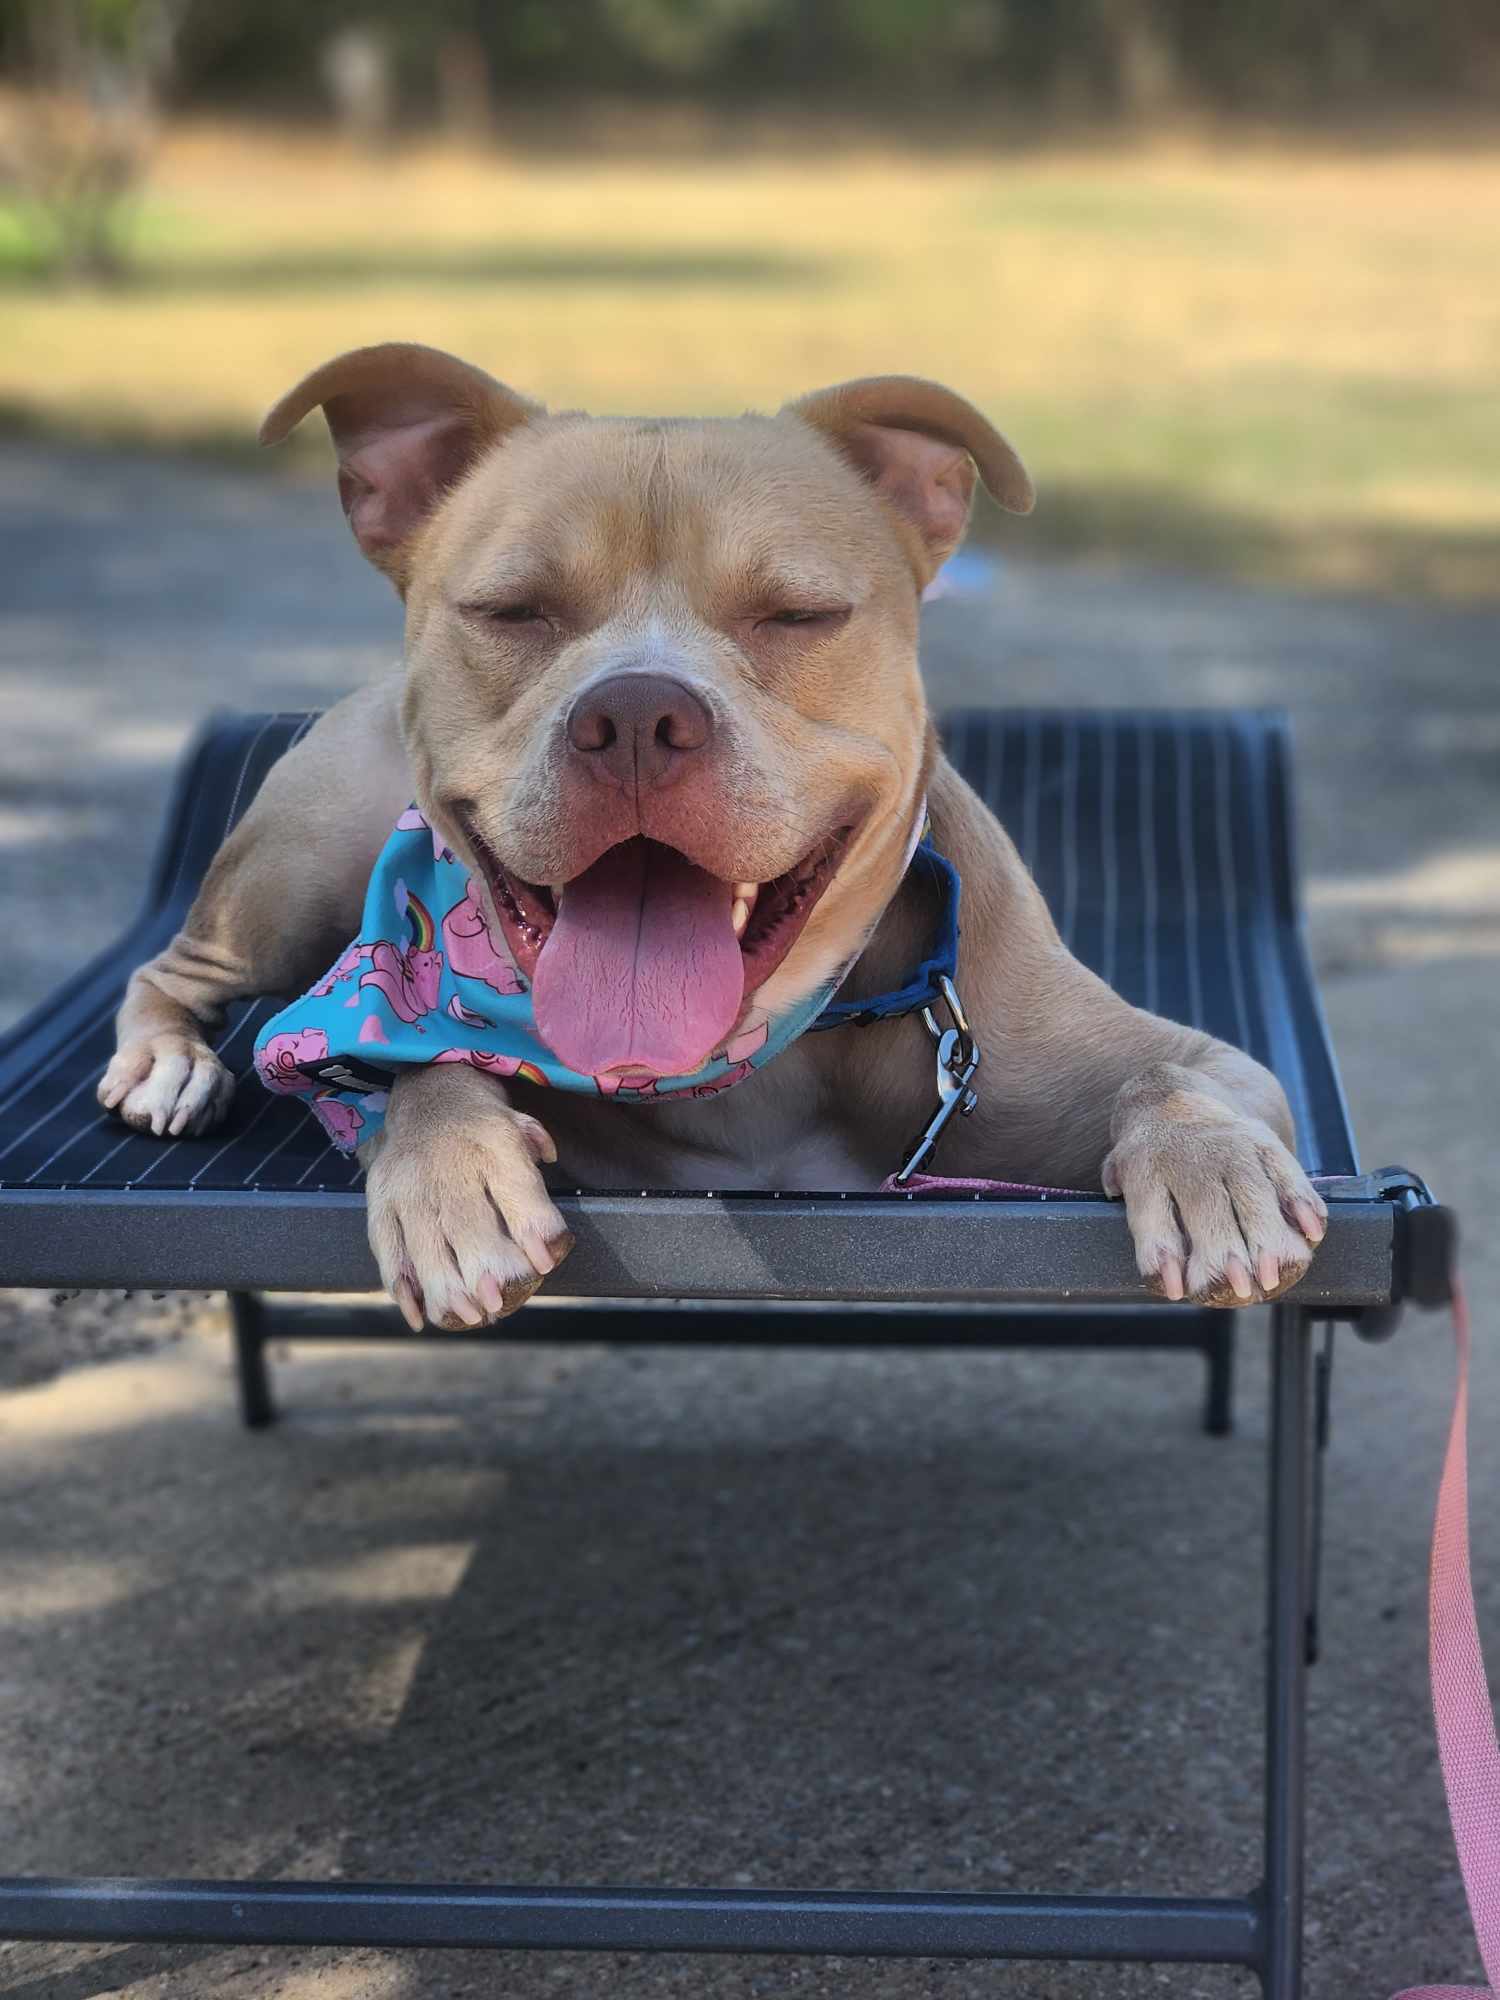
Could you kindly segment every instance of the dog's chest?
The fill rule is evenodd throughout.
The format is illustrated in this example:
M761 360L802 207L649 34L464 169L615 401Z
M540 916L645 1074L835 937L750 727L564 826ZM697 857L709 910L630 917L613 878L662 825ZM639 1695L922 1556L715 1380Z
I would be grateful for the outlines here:
M828 1102L817 1063L798 1045L761 1071L714 1097L644 1103L513 1089L517 1104L542 1119L558 1147L558 1166L548 1177L558 1185L711 1189L869 1190L890 1170L861 1140L857 1129Z

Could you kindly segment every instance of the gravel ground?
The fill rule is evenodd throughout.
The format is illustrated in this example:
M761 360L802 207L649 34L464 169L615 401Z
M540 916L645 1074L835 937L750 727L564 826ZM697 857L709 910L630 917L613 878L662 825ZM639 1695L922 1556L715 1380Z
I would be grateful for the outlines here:
M670 1354L440 1346L296 1351L277 1361L287 1421L254 1438L234 1426L220 1304L209 1298L0 1298L0 1872L175 1872L1195 1891L1249 1881L1253 1863L1264 1361L1260 1318L1244 1320L1238 1436L1222 1443L1197 1432L1197 1373L1172 1357ZM982 593L931 607L926 658L936 700L1283 704L1295 717L1313 937L1366 1157L1419 1165L1466 1211L1480 1339L1474 1484L1482 1617L1500 1631L1500 1392L1491 1363L1500 1254L1477 1218L1499 1212L1500 703L1493 616L1245 593L1183 578L1012 564ZM331 495L203 469L10 447L0 462L0 832L7 953L0 1021L32 1004L118 924L140 890L168 771L185 736L214 706L324 703L397 649L396 608L347 547ZM1330 1477L1324 1662L1314 1678L1310 1992L1320 2000L1475 1972L1425 1718L1424 1546L1448 1393L1449 1339L1440 1321L1412 1317L1389 1347L1342 1341ZM0 1946L0 1994L46 1996L774 1995L1221 1995L1247 1990L1233 1975L1201 1971L316 1953Z

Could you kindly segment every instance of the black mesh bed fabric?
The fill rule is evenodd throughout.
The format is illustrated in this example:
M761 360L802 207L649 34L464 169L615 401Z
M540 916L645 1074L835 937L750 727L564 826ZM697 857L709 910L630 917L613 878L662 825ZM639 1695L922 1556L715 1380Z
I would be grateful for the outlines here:
M1303 1163L1319 1174L1356 1172L1352 1137L1301 934L1291 841L1289 746L1281 718L1265 714L979 711L952 714L943 729L950 756L1015 837L1071 949L1128 999L1242 1046L1278 1074L1294 1108ZM217 1046L240 1080L228 1124L206 1139L165 1142L132 1134L95 1104L94 1087L112 1049L112 1018L129 971L164 945L179 925L214 852L250 803L272 764L313 722L306 714L218 717L184 760L143 912L129 933L0 1042L0 1189L344 1190L359 1185L359 1167L338 1155L302 1105L271 1097L248 1069L254 1034L274 1003L237 1008Z

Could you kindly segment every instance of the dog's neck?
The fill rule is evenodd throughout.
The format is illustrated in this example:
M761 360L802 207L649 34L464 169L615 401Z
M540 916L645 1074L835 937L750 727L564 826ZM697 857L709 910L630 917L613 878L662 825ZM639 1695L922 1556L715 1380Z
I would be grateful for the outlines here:
M840 1001L863 1001L900 988L910 979L914 967L930 952L941 917L940 891L928 870L908 866L863 949L839 989ZM934 828L934 843L942 852L942 844Z

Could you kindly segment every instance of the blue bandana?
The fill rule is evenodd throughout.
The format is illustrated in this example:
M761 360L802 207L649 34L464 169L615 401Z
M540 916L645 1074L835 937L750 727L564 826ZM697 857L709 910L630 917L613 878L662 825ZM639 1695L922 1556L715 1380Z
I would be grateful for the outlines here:
M492 932L478 885L414 807L403 814L376 862L365 903L359 937L309 991L269 1020L257 1039L254 1058L261 1080L272 1091L304 1095L338 1148L349 1153L375 1136L383 1124L390 1087L403 1067L461 1061L489 1074L594 1095L644 1099L670 1095L705 1097L731 1087L765 1064L814 1023L838 987L845 969L775 1019L751 1006L728 1041L693 1073L679 1076L588 1075L564 1066L537 1034L529 986Z

